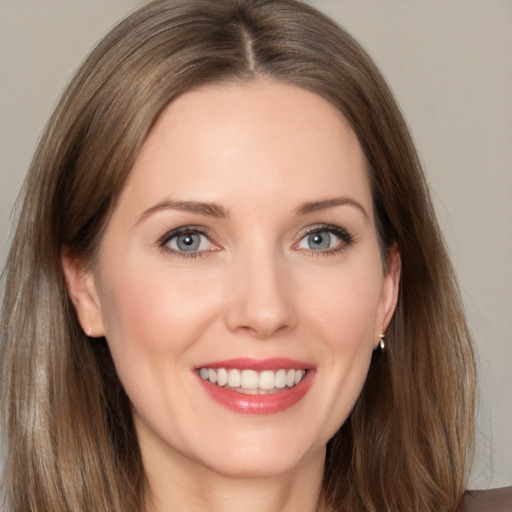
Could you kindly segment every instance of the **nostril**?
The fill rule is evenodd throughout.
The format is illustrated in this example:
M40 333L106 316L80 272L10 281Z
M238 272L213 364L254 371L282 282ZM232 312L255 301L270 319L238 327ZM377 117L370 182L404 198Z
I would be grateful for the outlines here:
M266 324L258 323L254 322L251 326L247 325L241 325L236 328L237 331L243 334L247 335L252 336L259 339L267 339L279 333L281 333L289 328L289 326L285 324L276 326L271 324Z
M251 255L250 261L238 267L239 271L232 276L230 297L228 302L227 321L230 330L253 336L259 339L266 339L293 327L296 320L294 298L291 293L290 285L293 281L286 268L282 268L274 261L262 266L262 262L269 258L268 251L256 258L255 250Z

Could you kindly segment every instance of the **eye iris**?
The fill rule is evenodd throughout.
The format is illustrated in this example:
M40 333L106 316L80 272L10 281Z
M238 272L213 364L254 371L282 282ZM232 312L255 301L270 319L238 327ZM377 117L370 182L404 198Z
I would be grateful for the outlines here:
M200 236L196 234L185 234L177 237L176 244L179 250L184 251L194 251L198 249L200 245Z
M322 232L320 233L313 233L308 236L308 244L311 249L326 249L330 247L331 235L327 232Z

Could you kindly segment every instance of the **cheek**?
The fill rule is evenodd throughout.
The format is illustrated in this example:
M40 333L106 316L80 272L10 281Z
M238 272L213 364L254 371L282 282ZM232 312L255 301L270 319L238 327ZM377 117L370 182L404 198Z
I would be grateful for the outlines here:
M214 292L215 286L213 277L204 276L199 272L191 273L172 271L162 265L135 267L128 264L124 266L109 266L115 270L110 273L101 291L101 302L107 340L117 369L123 383L128 389L133 379L143 386L143 380L154 381L160 373L167 374L190 362L183 356L201 337L213 322L218 301ZM154 371L160 367L162 372Z
M323 309L315 311L315 317L319 319L317 327L322 334L323 341L322 348L325 352L322 359L329 368L329 374L337 383L338 389L348 395L353 394L357 395L366 377L375 341L375 329L377 314L377 302L373 293L365 293L363 287L359 286L355 292L352 288L352 293L346 294L341 290L328 301L316 306Z
M355 350L363 343L367 343L372 347L375 342L374 338L376 333L381 296L383 280L379 267L374 271L375 265L366 265L362 261L339 270L331 271L325 276L313 276L301 286L302 303L308 317L315 320L316 327L319 331L324 332L331 348Z
M322 402L318 406L320 410L319 415L328 418L326 425L327 438L333 435L344 422L350 413L360 393L366 379L375 343L381 288L383 280L378 268L373 274L370 266L353 266L331 275L329 280L321 279L311 280L308 284L316 300L308 301L309 338L318 340L315 350L320 362L317 375L322 389L330 391L324 393ZM329 283L326 291L319 285Z
M201 317L200 313L208 306L208 294L201 294L198 281L185 281L164 268L151 268L147 265L142 268L120 268L109 279L103 291L102 309L108 338L125 345L138 345L145 350L151 348L158 350L168 348L171 340L173 346L180 343L182 330L192 331ZM197 322L190 321L193 316Z
M164 268L147 266L133 270L127 264L124 268L119 266L110 275L108 281L104 281L101 295L106 337L119 377L135 409L146 418L153 418L149 423L158 425L157 412L174 409L171 404L180 404L182 390L187 384L183 381L189 374L191 363L190 350L206 331L213 306L212 294L205 289L205 283L189 279L180 279Z

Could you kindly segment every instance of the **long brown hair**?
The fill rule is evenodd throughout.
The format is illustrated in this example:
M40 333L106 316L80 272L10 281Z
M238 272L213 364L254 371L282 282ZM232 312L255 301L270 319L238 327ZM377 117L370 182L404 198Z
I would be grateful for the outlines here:
M402 271L399 304L388 331L385 353L375 352L366 384L351 415L327 446L323 493L329 509L340 511L452 511L457 509L465 486L473 438L475 371L471 344L454 275L438 227L418 158L403 118L386 83L367 54L345 31L315 9L295 0L163 0L152 2L122 21L89 56L64 93L43 134L25 183L17 227L4 274L5 293L1 324L1 413L6 443L4 489L7 509L13 512L44 511L140 512L145 506L148 491L128 401L115 372L106 344L86 337L79 325L67 292L61 261L62 250L85 262L93 261L106 224L141 146L164 106L181 94L200 85L223 81L246 81L260 77L301 86L324 97L344 115L359 138L368 167L384 264L388 249L395 243L401 253Z

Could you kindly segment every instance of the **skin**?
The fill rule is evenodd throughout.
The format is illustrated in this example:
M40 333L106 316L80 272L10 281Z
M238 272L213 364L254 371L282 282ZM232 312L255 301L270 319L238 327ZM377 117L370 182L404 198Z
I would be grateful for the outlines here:
M326 443L348 416L364 383L372 354L393 313L396 302L400 266L398 253L392 250L387 272L383 271L365 162L358 140L339 112L319 96L294 86L259 80L244 84L226 84L199 88L180 97L163 112L142 148L105 233L94 269L63 258L70 291L84 330L107 338L120 378L130 398L155 511L291 511L320 509L320 491ZM287 410L267 415L238 414L214 402L204 391L194 369L207 362L243 357L287 357L307 362L315 370L312 387L299 402ZM194 258L176 250L176 237L163 246L165 234L184 226L206 227L208 232ZM326 231L325 225L341 227L343 235L332 233L329 250L318 249L306 234L313 229ZM186 211L175 202L215 203L217 210Z

